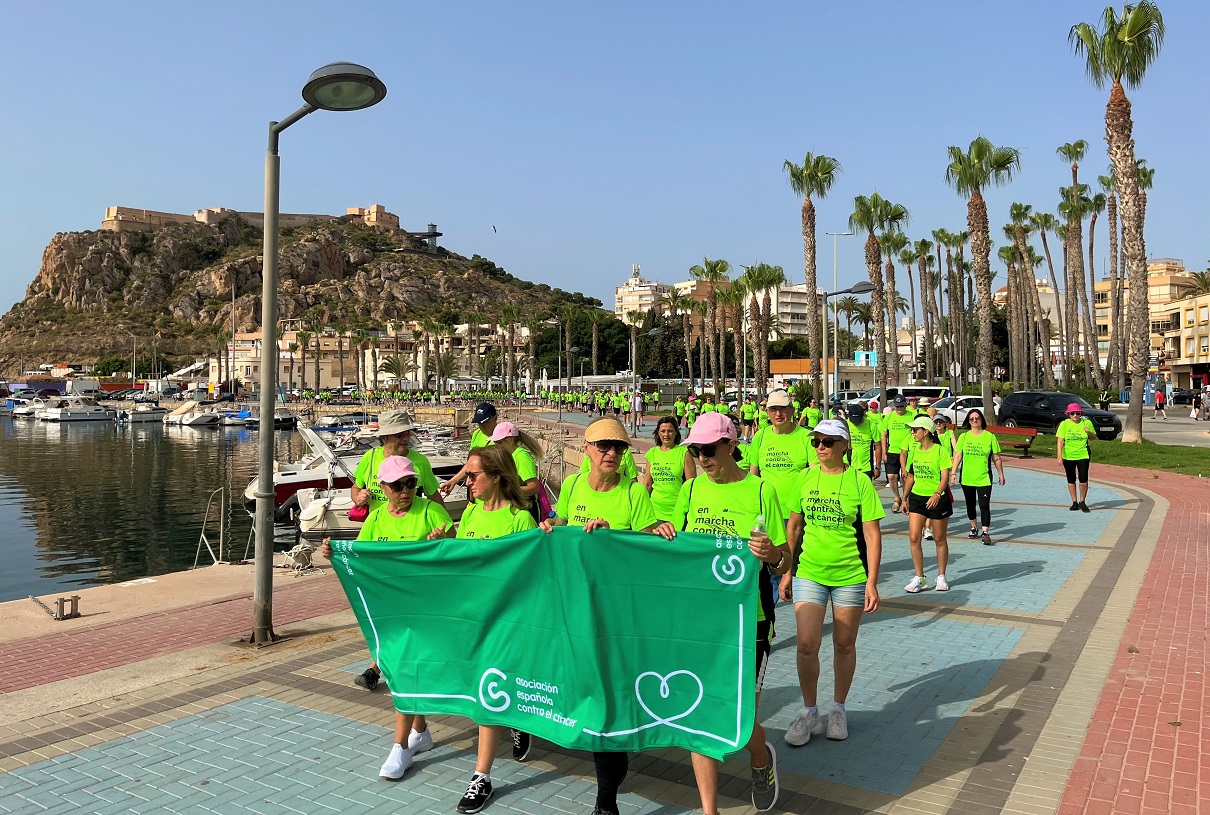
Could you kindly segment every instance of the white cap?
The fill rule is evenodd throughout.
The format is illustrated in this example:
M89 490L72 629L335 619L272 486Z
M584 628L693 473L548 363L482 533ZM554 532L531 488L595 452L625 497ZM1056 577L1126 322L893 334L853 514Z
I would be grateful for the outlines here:
M819 421L812 431L815 435L839 437L849 441L850 435L847 423L834 419L827 419Z

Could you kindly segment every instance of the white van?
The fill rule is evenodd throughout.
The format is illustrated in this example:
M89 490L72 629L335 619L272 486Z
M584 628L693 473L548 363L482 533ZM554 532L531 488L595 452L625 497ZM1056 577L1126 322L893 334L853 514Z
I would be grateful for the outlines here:
M882 395L883 388L872 388L856 399L851 399L848 403L859 402L867 402L871 400L877 400L880 409L886 407L890 400L901 394L907 397L927 398L931 402L944 398L952 394L951 388L943 386L891 386L886 389L886 399Z

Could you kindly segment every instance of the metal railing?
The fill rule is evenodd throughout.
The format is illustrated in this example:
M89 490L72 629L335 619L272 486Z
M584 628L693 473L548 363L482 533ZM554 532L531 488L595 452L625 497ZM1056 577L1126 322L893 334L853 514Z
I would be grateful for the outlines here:
M194 563L192 568L197 568L200 560L200 554L204 546L212 558L212 565L223 563L222 557L223 543L228 531L226 523L227 516L226 512L227 496L225 487L220 487L212 492L209 497L206 508ZM217 546L217 555L207 534L207 530L210 525L212 509L216 495L219 499L218 535Z

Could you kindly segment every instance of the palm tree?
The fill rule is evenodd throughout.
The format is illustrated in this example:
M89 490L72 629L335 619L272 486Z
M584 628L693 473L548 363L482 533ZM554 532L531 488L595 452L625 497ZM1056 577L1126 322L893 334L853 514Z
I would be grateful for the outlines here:
M415 384L419 389L419 376L420 368L419 355L421 342L426 336L423 328L412 328L411 334L412 340L412 373L417 375Z
M704 298L702 301L694 301L691 311L699 317L700 330L698 340L700 371L700 379L704 390L707 375L707 343L706 338L709 333L707 323L707 317L709 313L708 303Z
M887 383L886 336L885 323L882 318L886 302L879 244L874 232L885 232L901 229L909 221L909 214L904 206L890 202L875 191L870 197L858 196L854 198L854 210L848 221L849 228L855 231L860 228L866 231L865 256L868 276L873 289L871 293L871 303L875 317L875 333L877 354L876 369L876 381L881 388Z
M743 357L742 353L743 343L743 333L745 310L744 300L747 294L746 285L742 278L733 282L729 289L723 289L718 292L720 310L731 323L731 336L734 361L737 381L741 378L740 368ZM727 320L724 318L724 327ZM727 373L724 369L724 378Z
M543 323L541 319L529 319L524 323L527 333L527 355L526 368L529 374L527 393L532 397L536 392L536 334L543 329Z
M681 320L684 346L688 369L689 381L693 382L693 363L691 341L691 327L690 314L692 307L692 300L675 289L672 289L661 298L661 305L668 311L670 318L674 319L679 316ZM594 341L594 376L596 372L595 364L596 348Z
M936 366L935 329L937 322L932 268L937 262L933 253L934 243L929 239L919 239L914 246L919 255L917 266L920 283L920 295L922 314L924 318L924 337L923 346L924 372L926 383L933 384Z
M804 265L807 300L807 327L813 394L821 394L820 338L816 254L816 223L815 206L811 196L821 199L825 198L842 171L839 161L831 157L807 152L801 165L795 164L788 160L784 161L783 168L788 175L791 188L795 194L803 199L801 218L804 253Z
M1116 189L1116 177L1111 164L1107 175L1098 176L1098 182L1106 198L1106 209L1109 231L1109 274L1110 288L1108 301L1109 327L1109 356L1106 374L1107 382L1112 379L1118 392L1124 389L1124 379L1125 367L1123 355L1119 353L1120 346L1124 348L1122 327L1120 321L1120 301L1118 235L1118 213Z
M1089 80L1099 89L1111 85L1106 111L1106 138L1118 181L1122 230L1123 257L1131 290L1136 294L1129 301L1128 333L1130 340L1129 366L1132 377L1131 394L1122 438L1122 442L1137 443L1142 441L1143 394L1150 350L1148 298L1140 295L1148 290L1143 218L1132 134L1131 104L1125 93L1123 81L1133 89L1140 85L1148 69L1158 57L1166 33L1162 15L1153 0L1140 0L1137 4L1125 4L1120 17L1112 6L1104 10L1100 27L1087 23L1078 23L1069 30L1069 41L1076 55L1084 57Z
M394 390L399 390L400 385L404 378L414 373L416 369L415 357L411 360L401 354L397 353L383 357L376 371L383 374L394 380Z
M1033 212L1030 216L1030 223L1041 237L1049 272L1051 284L1055 297L1055 306L1057 313L1052 323L1057 326L1060 347L1066 349L1066 332L1056 276L1053 262L1047 239L1047 232L1058 229L1058 222L1054 215L1048 212ZM1046 365L1052 372L1053 378L1053 366L1050 362L1050 339L1047 335L1046 342L1046 352L1047 360ZM1065 365L1065 383L1069 382L1069 370Z
M884 271L887 288L886 300L889 338L892 360L892 376L895 384L902 384L901 371L901 360L898 347L898 332L896 314L901 298L896 288L893 259L908 246L908 237L896 229L885 232L878 238L881 252L886 259Z
M445 383L458 373L458 360L453 351L442 351L428 359L428 373L434 376L436 381L435 388L439 396L445 393Z
M692 278L708 285L708 291L706 301L706 316L704 331L714 377L714 389L716 394L721 393L719 380L722 369L722 350L715 338L721 335L717 313L717 291L721 284L729 280L730 263L722 259L712 260L705 257L703 264L691 267L689 271Z
M312 334L304 330L301 330L295 333L300 352L300 391L304 391L307 389L306 382L306 356L308 348L312 339Z
M760 272L756 281L762 294L760 342L761 348L762 369L760 375L760 396L766 396L769 374L768 345L770 336L781 329L775 329L776 315L772 313L772 305L771 292L779 288L788 281L781 266L760 264Z
M1026 245L1026 233L1034 228L1032 206L1014 202L1009 209L1014 229L1013 240L1024 272L1027 277L1027 288L1026 295L1030 298L1029 306L1036 320L1042 321L1041 299L1038 291L1034 263L1035 254L1032 248ZM1028 327L1031 340L1029 353L1031 362L1037 359L1035 344L1031 338L1039 336L1043 343L1043 360L1040 366L1044 385L1047 389L1054 389L1053 367L1049 363L1049 330L1045 328L1039 334L1032 323ZM1036 384L1036 380L1031 377L1030 386Z
M505 355L506 369L506 390L516 390L518 376L515 347L516 337L516 327L523 317L520 307L509 304L502 309L503 318L506 324L506 332L507 351Z
M968 198L968 228L971 238L972 257L978 300L977 305L979 324L977 351L978 376L982 383L982 396L985 412L994 416L991 391L992 373L992 304L990 259L991 243L987 209L981 190L988 185L1001 185L1011 180L1013 173L1020 168L1019 151L1013 148L993 145L985 136L977 136L966 151L957 146L950 146L948 150L950 162L946 170L946 184L954 187L959 194Z
M1210 269L1191 273L1192 287L1186 291L1186 295L1199 296L1210 294Z
M565 340L564 344L565 360L565 369L567 373L567 389L570 390L572 363L571 340L571 330L572 322L580 312L576 306L564 305L557 308L556 315L562 324Z
M934 229L931 234L936 246L936 254L937 272L935 277L929 276L932 287L929 293L933 314L937 352L934 359L935 367L933 374L948 375L950 365L947 358L951 345L948 339L947 324L944 320L944 304L945 282L952 278L952 255L955 239L954 234L945 229ZM942 256L941 251L944 246L946 253L946 272L942 274Z
M1098 192L1091 195L1085 208L1085 214L1091 215L1088 234L1088 289L1081 291L1081 299L1087 322L1091 325L1094 332L1090 341L1093 349L1092 354L1097 381L1097 387L1102 390L1108 386L1105 369L1101 367L1098 336L1095 332L1095 322L1091 319L1091 305L1095 300L1095 286L1096 282L1094 258L1095 250L1095 229L1098 215L1106 209L1107 199L1104 193Z
M870 345L870 327L874 320L874 311L873 304L868 302L859 302L854 310L854 314L863 327L863 350L867 352L871 350ZM879 319L881 314L879 310Z
M592 328L592 342L591 357L592 373L594 377L598 376L599 348L599 329L601 324L605 318L605 312L599 309L593 308L588 315Z
M921 255L920 249L916 243L908 242L899 254L899 260L904 266L909 283L910 297L910 317L909 330L912 346L911 358L914 369L919 370L919 347L916 336L917 326L917 306L913 271L913 267L919 262ZM931 248L925 248L925 253L929 252Z
M639 325L643 318L643 313L638 310L632 310L625 313L625 317L630 329L630 365L633 375L637 375L637 333Z

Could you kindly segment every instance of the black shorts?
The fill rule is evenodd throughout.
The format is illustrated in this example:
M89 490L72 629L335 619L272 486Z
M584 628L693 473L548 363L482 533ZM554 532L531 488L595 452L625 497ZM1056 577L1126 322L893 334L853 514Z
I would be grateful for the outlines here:
M620 407L615 406L613 409L615 416L620 415L621 411Z
M755 423L755 419L742 419L742 427L749 428L753 427Z
M1087 485L1090 460L1088 457L1084 459L1074 460L1063 459L1063 462L1067 483L1072 484L1076 484L1078 476L1078 482Z
M896 452L889 452L884 462L885 470L886 475L899 475L901 471L900 453Z
M930 496L921 496L911 492L908 497L908 505L909 513L920 515L933 520L949 518L953 513L953 504L952 495L947 487L936 506L930 510L926 505Z
M759 694L762 688L764 679L766 666L771 652L771 645L769 636L771 626L768 620L757 622L756 664L755 683L755 691Z

